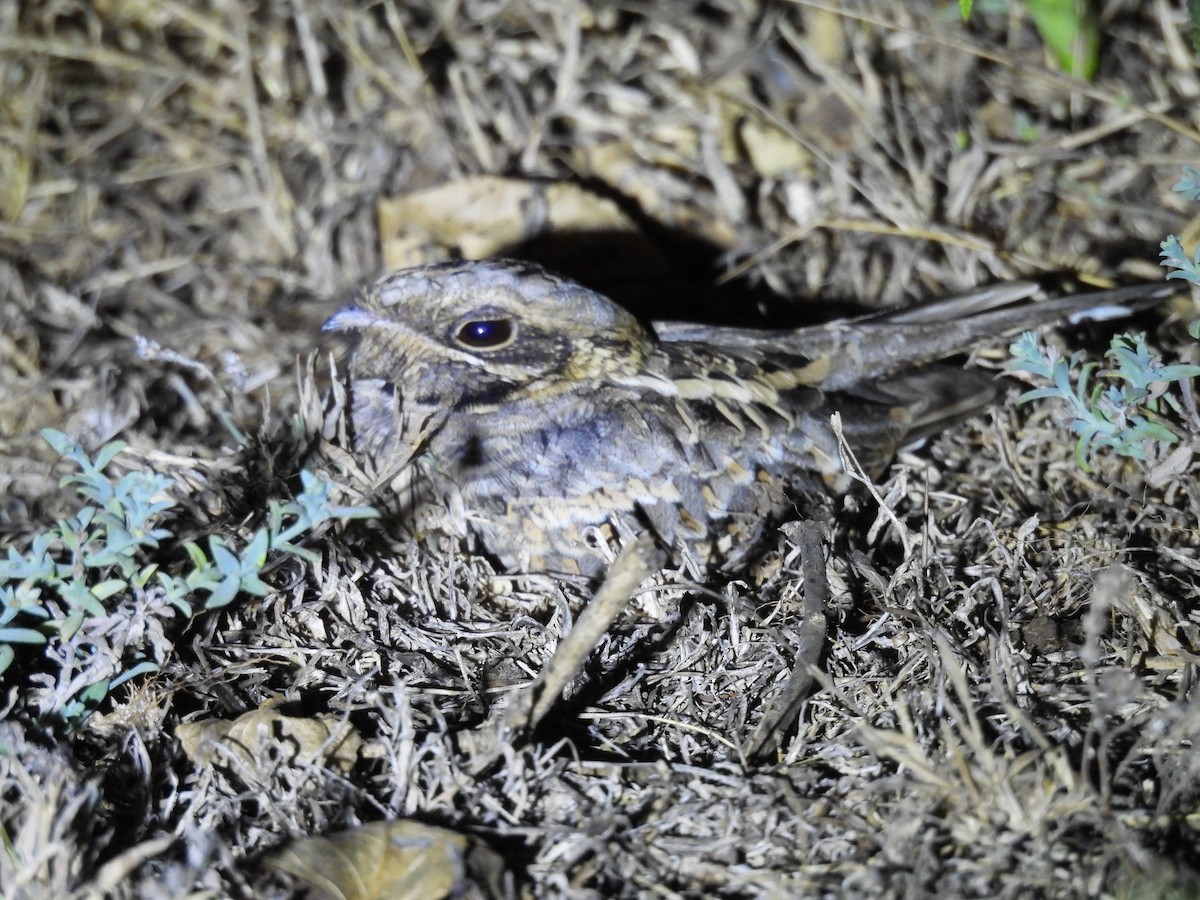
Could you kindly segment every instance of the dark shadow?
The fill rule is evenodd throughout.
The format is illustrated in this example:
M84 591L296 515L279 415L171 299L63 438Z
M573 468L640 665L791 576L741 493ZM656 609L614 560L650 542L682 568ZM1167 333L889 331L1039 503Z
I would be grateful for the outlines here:
M800 327L866 310L852 304L829 301L807 302L779 295L759 279L741 275L718 284L729 265L729 251L697 235L664 224L644 214L636 202L600 183L584 182L580 186L616 204L637 225L637 231L547 232L503 249L495 255L532 261L605 295L646 321L681 321L715 325L770 328Z

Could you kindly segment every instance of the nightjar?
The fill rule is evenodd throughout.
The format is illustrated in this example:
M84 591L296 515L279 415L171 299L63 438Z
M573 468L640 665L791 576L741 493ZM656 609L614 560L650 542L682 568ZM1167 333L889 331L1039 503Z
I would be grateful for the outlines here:
M1038 288L1026 282L1008 283L905 309L812 327L780 331L670 323L645 324L607 298L528 262L498 260L422 266L388 275L327 321L325 329L358 333L350 364L351 418L355 451L377 460L394 456L398 447L418 448L409 482L419 508L456 508L487 551L511 571L599 575L612 545L650 528L663 545L688 559L698 573L741 570L761 551L765 534L782 520L799 518L812 497L849 487L829 417L838 411L846 440L866 469L879 472L898 449L988 405L998 392L991 374L931 363L991 339L1052 322L1118 317L1167 293L1159 284L1025 303Z

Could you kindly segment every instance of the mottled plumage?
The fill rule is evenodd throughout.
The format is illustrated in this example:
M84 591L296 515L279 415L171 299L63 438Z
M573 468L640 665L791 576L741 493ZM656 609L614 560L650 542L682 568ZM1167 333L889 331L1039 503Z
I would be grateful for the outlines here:
M1163 292L1159 286L1138 287L1034 303L1021 303L1037 290L1031 283L1004 284L910 309L794 330L772 331L664 323L648 328L603 296L524 261L488 261L426 266L393 273L329 320L325 329L359 333L351 364L352 416L356 450L378 460L419 442L419 503L459 505L487 550L512 570L597 575L606 557L597 545L651 528L666 546L689 553L701 569L739 570L760 548L765 529L802 514L806 496L847 488L829 416L840 411L845 436L863 464L878 471L903 446L977 410L995 398L995 381L985 373L927 364L985 341L1051 322L1121 315Z

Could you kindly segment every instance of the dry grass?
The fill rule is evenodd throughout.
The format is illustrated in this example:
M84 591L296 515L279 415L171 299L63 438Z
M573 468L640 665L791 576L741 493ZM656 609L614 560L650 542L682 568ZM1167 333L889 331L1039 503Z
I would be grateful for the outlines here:
M1196 891L1199 793L1197 467L1149 483L1145 466L1106 461L1084 475L1051 412L1009 405L902 459L880 491L891 515L860 494L830 510L834 603L823 680L776 759L750 764L737 752L790 671L800 605L799 564L786 547L763 585L730 584L715 595L661 588L640 595L600 641L581 683L534 735L514 736L492 768L475 767L501 696L537 676L583 602L573 586L498 577L455 542L414 544L397 524L360 524L320 541L321 566L277 569L272 594L178 628L170 666L126 690L71 736L12 715L0 727L0 888L6 896L286 896L289 888L259 862L288 839L406 816L472 833L502 853L528 896L1186 896ZM947 3L764 4L748 0L580 5L549 0L351 5L318 0L268 4L46 0L0 7L0 530L12 542L42 530L63 505L38 427L57 426L95 447L120 434L133 445L129 461L177 474L189 493L180 529L232 531L307 450L287 428L301 401L293 372L344 293L379 274L388 241L422 257L476 246L489 212L444 233L379 234L380 201L485 174L576 183L613 201L640 228L636 264L590 278L620 296L729 319L821 314L820 302L884 305L999 278L1064 269L1100 276L1153 274L1158 242L1190 212L1169 188L1200 152L1197 66L1185 50L1182 13L1166 0L1103 3L1104 57L1093 85L1055 75L1022 15L979 12L964 26ZM352 723L368 743L353 768L311 764L264 743L258 760L191 761L174 736L179 722L236 717L270 701L300 717L329 712ZM586 277L596 237L522 234L524 248ZM1166 324L1156 345L1180 353L1179 326ZM257 438L239 451L226 421ZM158 351L134 353L135 335L155 340Z

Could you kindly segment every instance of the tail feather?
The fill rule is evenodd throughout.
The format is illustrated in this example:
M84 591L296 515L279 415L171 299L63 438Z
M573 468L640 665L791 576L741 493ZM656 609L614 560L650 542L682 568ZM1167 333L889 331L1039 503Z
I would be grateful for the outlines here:
M1004 297L1028 297L1023 283L1009 293L991 294L981 299L979 292L895 312L795 331L781 342L788 349L812 358L829 358L832 363L818 386L835 391L868 379L937 360L1022 331L1058 323L1071 324L1120 318L1157 304L1178 288L1160 284L1128 287L1042 301L1015 304Z
M1007 307L1033 296L1040 289L1036 283L1028 281L1013 281L983 287L947 297L921 302L908 307L869 314L857 319L862 322L881 321L898 324L941 323L984 313L998 308Z

